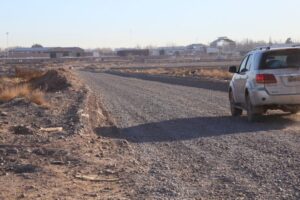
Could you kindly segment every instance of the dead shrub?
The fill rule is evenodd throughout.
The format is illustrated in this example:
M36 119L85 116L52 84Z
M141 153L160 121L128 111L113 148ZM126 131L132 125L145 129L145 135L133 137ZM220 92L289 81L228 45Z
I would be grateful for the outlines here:
M63 73L56 70L48 70L43 76L33 79L30 82L31 86L35 89L40 89L49 92L54 92L67 89L70 85L70 84L67 79L67 78Z

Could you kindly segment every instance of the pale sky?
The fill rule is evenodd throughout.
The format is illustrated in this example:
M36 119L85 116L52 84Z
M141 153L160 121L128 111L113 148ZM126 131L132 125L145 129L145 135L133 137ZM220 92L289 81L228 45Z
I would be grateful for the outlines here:
M274 40L284 40L289 37L300 41L300 10L300 0L180 0L50 0L0 0L0 48L6 48L6 32L9 32L9 46L30 46L36 42L45 46L79 46L85 48L108 47L130 47L151 45L156 46L161 46L173 44L178 45L186 45L192 43L203 43L207 44L219 36L226 36L235 40L242 40L248 38L268 41L270 37Z

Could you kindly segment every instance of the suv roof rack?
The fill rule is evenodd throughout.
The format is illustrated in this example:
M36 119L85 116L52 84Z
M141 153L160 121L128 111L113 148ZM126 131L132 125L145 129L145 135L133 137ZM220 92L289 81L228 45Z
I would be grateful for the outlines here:
M271 46L260 46L252 50L252 51L259 50L267 50L279 48L283 48L294 47L300 47L300 43L296 44L286 45L281 45L275 46L277 45Z
M258 50L270 50L271 48L271 46L261 46L259 47L258 47L254 49L253 50L253 51Z

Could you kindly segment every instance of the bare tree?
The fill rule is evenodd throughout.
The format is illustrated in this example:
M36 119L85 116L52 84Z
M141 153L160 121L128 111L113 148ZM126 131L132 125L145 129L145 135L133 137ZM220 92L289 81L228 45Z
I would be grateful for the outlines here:
M43 48L43 46L39 44L36 44L32 45L32 48Z

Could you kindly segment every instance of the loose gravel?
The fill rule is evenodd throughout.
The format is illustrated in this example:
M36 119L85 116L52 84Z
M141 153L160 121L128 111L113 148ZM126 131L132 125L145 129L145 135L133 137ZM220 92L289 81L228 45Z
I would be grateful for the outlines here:
M191 87L146 80L137 77L133 78L102 73L79 72L81 76L102 102L104 107L113 119L119 131L115 134L104 134L103 137L127 140L131 147L131 152L136 159L136 171L131 172L129 186L133 191L131 199L300 199L300 135L299 116L282 114L277 112L263 118L261 122L255 123L248 123L245 117L234 118L229 115L229 109L226 91L210 90L201 86ZM99 133L105 133L99 127Z

